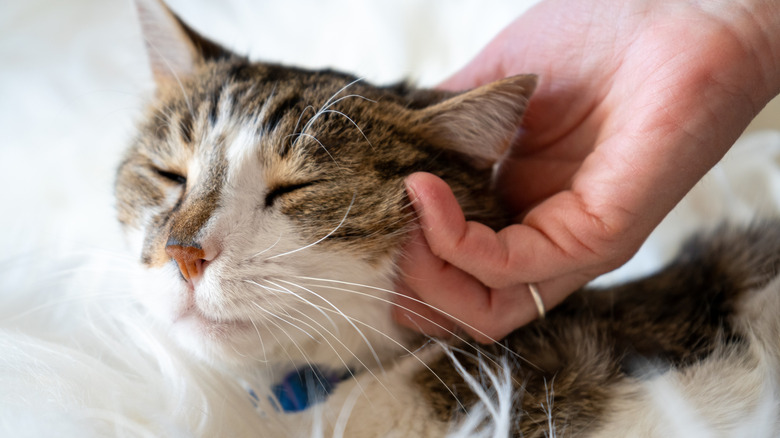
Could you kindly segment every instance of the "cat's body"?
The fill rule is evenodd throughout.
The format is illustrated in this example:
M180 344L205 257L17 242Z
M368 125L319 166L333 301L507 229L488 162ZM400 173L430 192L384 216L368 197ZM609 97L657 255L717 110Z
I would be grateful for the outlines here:
M390 317L396 264L416 220L402 182L413 171L433 172L449 183L468 217L500 227L507 219L491 189L491 168L511 142L535 82L534 76L516 76L461 94L373 86L335 71L313 72L248 61L195 34L156 2L139 2L158 92L136 140L120 166L117 182L118 215L147 270L147 285L139 289L139 298L185 348L238 376L263 376L248 384L260 408L296 433L317 427L351 436L441 436L464 424L503 435L509 432L519 436L634 434L663 437L671 430L652 385L663 383L706 424L728 431L752 414L765 398L775 399L774 389L755 386L777 379L780 297L777 274L780 225L770 222L743 233L721 233L714 243L695 245L667 270L647 280L608 291L580 291L551 312L548 318L519 329L497 346L483 347L460 338L445 346L394 325ZM343 376L326 400L299 413L280 412L254 382L277 383L291 373L311 367ZM727 376L734 386L717 387Z

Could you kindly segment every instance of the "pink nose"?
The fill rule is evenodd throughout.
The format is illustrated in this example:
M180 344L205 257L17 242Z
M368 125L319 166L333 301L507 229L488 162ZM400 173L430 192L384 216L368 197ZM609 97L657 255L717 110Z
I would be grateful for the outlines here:
M172 245L168 245L165 250L168 255L174 259L177 263L181 273L185 280L192 282L199 279L202 275L204 270L203 266L205 254L203 249L190 246Z

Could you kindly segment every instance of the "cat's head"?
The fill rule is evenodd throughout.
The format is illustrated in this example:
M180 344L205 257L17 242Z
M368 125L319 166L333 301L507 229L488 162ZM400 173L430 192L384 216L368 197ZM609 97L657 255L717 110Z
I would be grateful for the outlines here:
M206 356L216 353L223 360L247 361L260 360L302 360L300 350L316 357L318 345L326 350L352 350L344 355L352 367L368 342L391 345L382 336L400 336L401 330L390 322L389 301L395 269L409 231L415 227L415 215L403 186L404 178L415 171L429 171L449 182L468 217L499 226L506 219L490 189L492 168L513 139L536 79L531 76L513 77L464 93L373 86L352 76L332 71L309 71L249 61L196 34L162 5L153 1L139 1L139 10L157 90L135 139L118 170L116 189L118 216L148 273L148 286L140 288L141 301L165 323L186 346Z

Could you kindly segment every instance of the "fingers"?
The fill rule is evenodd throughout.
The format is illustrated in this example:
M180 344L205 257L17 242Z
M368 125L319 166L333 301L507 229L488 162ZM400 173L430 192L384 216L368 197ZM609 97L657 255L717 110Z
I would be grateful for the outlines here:
M532 304L530 308L525 307L522 297L514 294L500 295L496 300L488 288L466 273L443 261L431 253L422 233L418 233L407 247L407 251L400 264L406 289L430 306L419 311L427 316L438 313L436 320L451 329L453 325L457 325L476 339L482 342L490 342L494 336L512 329L506 323L515 324L514 320L519 318L526 322L534 318L536 311ZM399 316L403 315L410 324L398 319L404 325L413 328L430 326L429 322L424 320L417 315L411 315L407 312L399 312ZM509 316L498 325L493 317L498 309L520 309L519 314ZM429 334L441 335L441 331L436 328L432 331L421 330ZM414 310L420 309L415 305ZM485 327L489 333L484 332Z
M402 306L394 310L394 318L403 325L430 334L440 336L457 326L479 342L492 342L503 337L518 327L537 318L540 314L526 283L532 282L537 284L544 306L549 309L561 302L570 293L594 277L593 271L581 267L577 259L572 260L542 233L530 226L513 226L521 231L508 237L503 231L498 233L483 225L466 221L449 187L441 180L431 174L414 174L407 179L407 187L417 209L422 229L413 238L400 262L401 282L397 288L406 298L395 300ZM529 251L529 256L516 256L515 251Z
M538 309L527 285L521 284L499 290L489 289L468 274L443 261L430 252L422 234L418 233L407 247L407 251L400 263L403 283L397 284L397 290L409 298L396 299L398 305L393 312L395 320L405 326L430 335L449 337L456 325L464 332L479 342L490 343L500 339L518 327L539 317ZM568 292L581 285L583 279L574 277L557 279L541 283L538 287L545 308L550 308L564 299Z
M463 270L483 284L494 289L503 289L520 283L539 282L588 268L604 259L596 252L602 244L594 230L594 221L578 204L573 195L557 195L549 199L526 217L523 224L512 225L497 233L483 224L466 221L454 196L445 182L430 174L418 173L406 178L407 189L413 200L427 242L435 256Z

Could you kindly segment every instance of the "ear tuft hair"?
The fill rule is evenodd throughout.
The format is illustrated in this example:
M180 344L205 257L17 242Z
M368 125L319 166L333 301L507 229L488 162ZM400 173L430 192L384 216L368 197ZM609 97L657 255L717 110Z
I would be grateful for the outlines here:
M193 73L197 65L208 60L226 59L238 56L199 34L185 23L177 16L160 0L136 0L135 2L146 45L152 71L158 86L162 86L183 77L187 77Z

